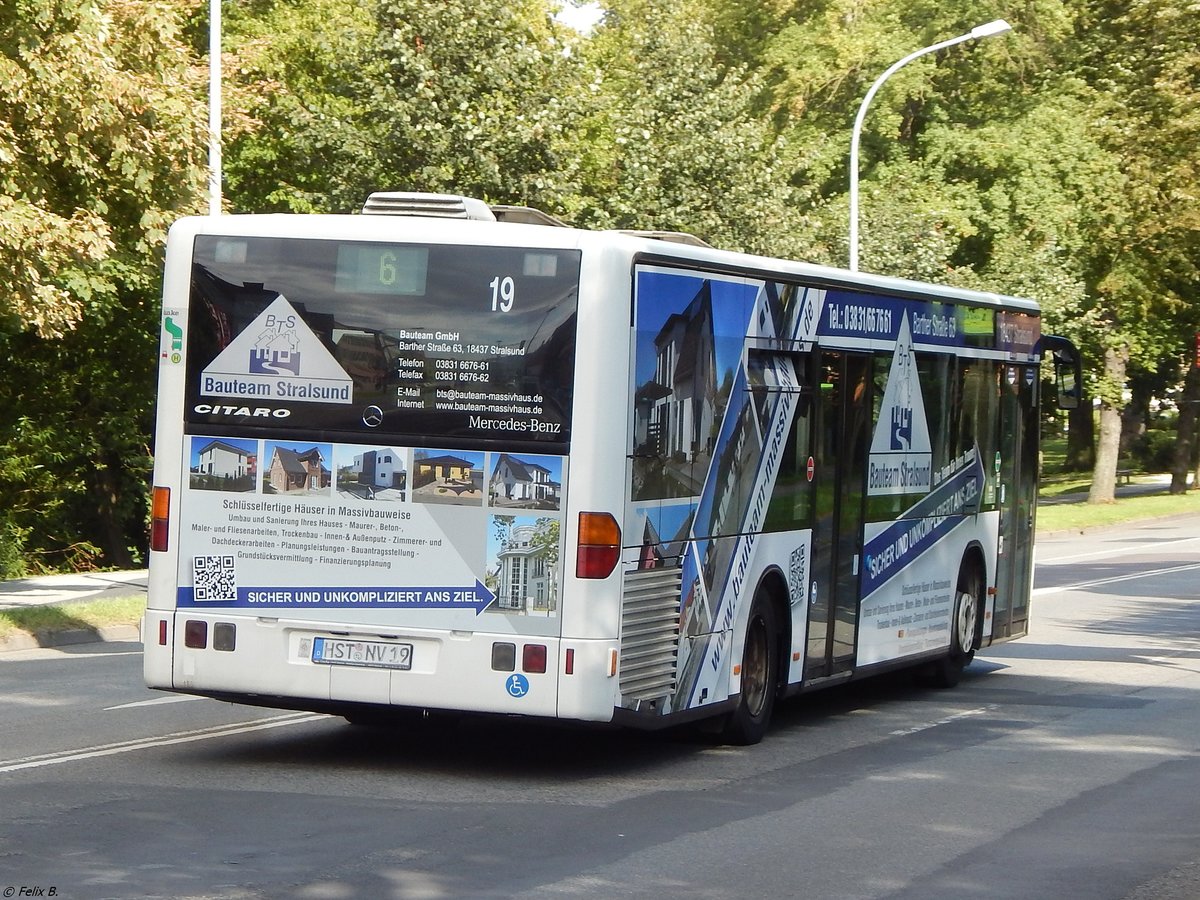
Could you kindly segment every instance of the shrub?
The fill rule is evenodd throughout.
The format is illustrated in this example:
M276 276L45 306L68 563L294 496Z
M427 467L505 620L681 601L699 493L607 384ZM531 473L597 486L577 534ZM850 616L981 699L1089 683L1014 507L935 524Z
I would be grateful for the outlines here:
M26 567L24 557L25 538L27 531L6 520L0 520L0 579L9 579L21 577L26 574Z
M1130 457L1136 467L1146 472L1167 472L1171 469L1176 441L1175 431L1152 430L1139 437L1130 451Z

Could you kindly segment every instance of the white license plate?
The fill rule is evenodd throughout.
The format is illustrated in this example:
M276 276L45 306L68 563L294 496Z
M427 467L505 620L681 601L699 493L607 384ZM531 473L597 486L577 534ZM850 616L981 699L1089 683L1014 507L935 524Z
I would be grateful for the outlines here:
M412 666L413 644L350 640L344 639L314 638L311 662L325 664L388 668L410 670Z

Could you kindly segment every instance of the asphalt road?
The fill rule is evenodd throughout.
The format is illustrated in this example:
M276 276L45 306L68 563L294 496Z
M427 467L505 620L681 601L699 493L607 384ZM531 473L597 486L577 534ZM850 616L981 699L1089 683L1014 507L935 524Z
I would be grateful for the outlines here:
M1200 517L1040 544L1033 635L977 657L958 689L939 693L904 681L871 681L784 704L766 741L754 748L725 748L688 734L649 735L487 720L401 733L352 727L338 719L241 707L150 692L141 686L137 644L98 644L0 655L0 895L82 898L456 898L460 897L1085 898L1092 900L1193 900L1200 895L1200 531Z

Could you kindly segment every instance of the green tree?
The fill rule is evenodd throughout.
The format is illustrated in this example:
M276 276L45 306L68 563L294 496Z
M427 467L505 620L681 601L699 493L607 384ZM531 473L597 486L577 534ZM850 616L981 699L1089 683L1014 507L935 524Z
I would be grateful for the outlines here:
M1113 498L1125 388L1131 363L1152 369L1162 357L1178 352L1178 333L1173 324L1194 299L1200 279L1200 219L1196 207L1197 164L1191 149L1200 137L1200 56L1194 43L1194 22L1174 4L1161 0L1118 0L1081 6L1078 19L1082 47L1076 70L1096 95L1094 126L1099 144L1115 159L1120 174L1093 206L1096 213L1085 258L1087 278L1093 303L1088 311L1098 323L1102 358L1100 429L1090 500L1103 503Z
M563 201L570 217L584 226L690 232L720 247L793 256L800 250L793 237L801 211L780 159L781 145L769 122L755 110L762 88L744 66L725 64L710 12L703 3L656 0L623 0L611 3L604 24L580 51L585 71L570 114L570 142L563 154L576 194Z
M863 136L862 258L865 269L1032 296L1043 304L1046 328L1077 338L1091 362L1090 390L1101 400L1100 438L1093 479L1093 500L1111 500L1128 368L1151 368L1177 340L1169 323L1178 318L1196 286L1196 175L1197 53L1188 15L1167 0L1117 0L1100 4L1037 1L1006 12L1017 29L1010 35L924 57L897 73L875 99ZM827 0L795 5L774 33L763 36L758 19L738 44L759 54L779 128L787 138L798 176L819 186L819 198L803 221L812 256L837 264L845 260L845 156L852 117L873 77L902 55L980 23L978 10L967 3Z
M203 77L180 37L187 7L144 0L11 0L0 8L0 258L13 276L0 294L0 354L9 361L0 390L0 407L13 413L0 420L0 459L6 460L0 486L1 542L17 534L35 566L94 563L124 566L136 561L145 539L146 501L161 252L167 226L178 213L197 210L203 183L203 105L197 102Z
M416 190L465 194L496 202L553 206L564 193L554 149L563 127L562 96L570 87L575 62L566 51L572 37L552 21L546 0L444 0L435 4L416 0L305 0L294 4L252 5L231 18L230 44L235 81L230 102L246 128L230 142L227 155L230 203L238 210L355 211L374 190Z
M304 0L300 2L235 5L224 19L224 45L227 55L224 105L226 113L224 152L225 194L232 212L350 212L359 209L368 192L376 186L382 170L375 151L383 141L369 102L384 73L384 64L370 52L378 27L370 5L358 0ZM196 32L196 42L207 41L207 33Z
M543 206L564 189L559 179L561 169L554 150L563 126L562 95L570 90L574 66L564 30L553 23L547 0L447 0L434 4L413 0L381 0L377 15L377 38L371 50L384 62L386 78L377 85L371 101L382 141L375 154L392 187L400 180L420 189L469 194L489 201Z

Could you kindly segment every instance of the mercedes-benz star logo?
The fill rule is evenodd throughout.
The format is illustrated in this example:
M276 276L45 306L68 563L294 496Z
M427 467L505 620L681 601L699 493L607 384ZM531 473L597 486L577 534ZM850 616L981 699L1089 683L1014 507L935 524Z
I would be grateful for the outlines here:
M382 408L373 405L366 408L361 419L366 426L373 428L377 427L382 424L384 416Z

